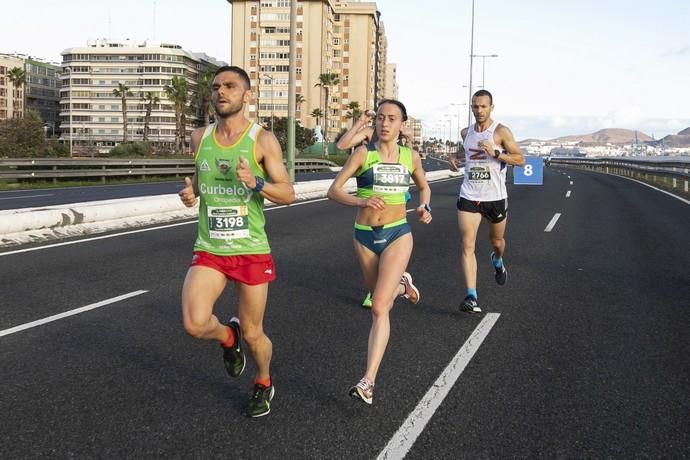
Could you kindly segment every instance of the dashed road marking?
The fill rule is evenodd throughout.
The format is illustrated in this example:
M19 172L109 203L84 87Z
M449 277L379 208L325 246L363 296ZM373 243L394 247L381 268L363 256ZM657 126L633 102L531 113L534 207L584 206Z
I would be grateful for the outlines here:
M35 327L81 313L98 308L149 292L145 290L138 290L125 294L98 302L65 312L27 323L11 328L0 331L0 337L8 335Z

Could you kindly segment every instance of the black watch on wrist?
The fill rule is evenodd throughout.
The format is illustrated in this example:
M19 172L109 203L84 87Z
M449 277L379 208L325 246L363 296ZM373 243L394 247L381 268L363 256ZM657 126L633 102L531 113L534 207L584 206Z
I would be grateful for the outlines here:
M252 190L256 192L260 192L263 189L264 185L264 179L259 176L255 176L256 184L256 185Z
M431 208L429 204L425 203L419 206L424 209L426 212L431 213Z
M498 159L501 153L501 151L497 149L495 149L494 152L494 158L497 159Z

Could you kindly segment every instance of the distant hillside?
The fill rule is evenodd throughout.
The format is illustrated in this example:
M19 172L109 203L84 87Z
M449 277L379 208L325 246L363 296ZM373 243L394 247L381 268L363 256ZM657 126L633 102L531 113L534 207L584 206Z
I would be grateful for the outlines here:
M659 141L654 142L655 146L664 143L662 144L668 147L678 148L683 147L690 147L690 128L681 131L678 135L668 135L663 138ZM680 134L684 132L688 134Z
M538 139L533 138L529 138L527 139L521 140L517 143L522 144L527 144L544 142L546 141Z
M666 146L675 148L686 147L690 147L690 126L673 135L668 135L661 139L653 139L649 136L639 131L624 129L603 129L591 134L565 136L552 139L546 141L532 138L520 140L518 144L525 145L545 142L554 144L575 143L581 146L595 146L609 143L614 144L630 144L635 142L635 135L637 132L637 141L641 143L646 143L654 146L663 144Z
M581 142L587 144L604 144L608 143L615 144L625 144L634 142L637 134L637 142L653 141L651 137L639 131L624 129L609 128L597 131L591 134L565 136L549 140L553 143L562 143Z

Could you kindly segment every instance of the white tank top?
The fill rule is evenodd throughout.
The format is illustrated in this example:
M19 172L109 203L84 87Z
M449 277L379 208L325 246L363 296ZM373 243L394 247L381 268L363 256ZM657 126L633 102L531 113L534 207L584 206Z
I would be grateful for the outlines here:
M486 154L483 149L479 149L479 141L488 140L494 143L493 137L494 131L499 123L494 121L488 129L482 132L476 132L476 123L471 126L463 143L465 154L465 162L464 179L460 189L459 196L472 201L495 201L507 198L507 192L505 184L506 176L506 164Z

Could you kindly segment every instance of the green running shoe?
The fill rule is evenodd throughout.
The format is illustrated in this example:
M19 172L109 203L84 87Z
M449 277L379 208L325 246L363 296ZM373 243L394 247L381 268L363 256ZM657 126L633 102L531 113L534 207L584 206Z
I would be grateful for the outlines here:
M270 413L271 401L276 393L273 385L266 387L260 384L255 384L253 394L249 401L247 412L247 416L251 418L261 417Z
M236 339L235 345L230 348L223 347L223 355L225 368L228 374L233 377L237 377L242 374L245 368L246 362L245 354L242 348L242 338L239 318L233 317L227 325L229 327L233 329Z
M368 291L367 295L362 302L362 307L367 309L371 309L372 307L372 299L370 291L369 293Z

